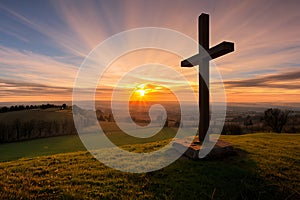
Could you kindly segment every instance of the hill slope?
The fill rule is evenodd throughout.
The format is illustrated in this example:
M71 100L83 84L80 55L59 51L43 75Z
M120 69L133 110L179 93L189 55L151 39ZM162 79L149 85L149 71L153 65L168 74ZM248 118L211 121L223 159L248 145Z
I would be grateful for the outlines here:
M0 199L33 198L49 198L64 199L81 198L92 199L96 198L107 199L295 199L299 199L300 156L300 134L291 135L285 134L253 134L240 136L221 136L224 140L232 142L239 151L238 155L224 160L204 161L193 161L181 159L161 170L144 174L128 174L111 169L98 162L87 152L67 153L0 163ZM139 150L140 149L151 148L154 144L142 144L130 145L123 148Z

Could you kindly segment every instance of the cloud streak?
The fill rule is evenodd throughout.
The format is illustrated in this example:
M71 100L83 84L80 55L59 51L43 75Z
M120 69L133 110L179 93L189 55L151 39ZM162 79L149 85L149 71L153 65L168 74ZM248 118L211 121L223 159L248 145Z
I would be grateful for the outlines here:
M1 54L0 62L0 66L1 72L0 77L5 78L9 78L13 80L21 80L27 82L38 83L47 85L66 86L66 85L71 86L73 85L74 78L78 67L73 65L62 62L56 60L51 57L34 53L29 51L23 51L2 46L0 46L0 56Z
M229 88L233 88L242 87L247 88L247 87L268 88L274 88L292 90L300 90L300 78L299 73L300 75L300 70L298 69L293 71L287 72L280 74L276 74L268 75L260 77L253 78L241 80L231 81L225 81L225 85Z

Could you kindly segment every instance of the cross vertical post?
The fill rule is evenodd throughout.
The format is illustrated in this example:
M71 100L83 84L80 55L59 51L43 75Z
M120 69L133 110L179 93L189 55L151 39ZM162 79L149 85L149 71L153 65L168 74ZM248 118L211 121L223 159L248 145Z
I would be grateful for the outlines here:
M200 112L199 120L199 124L198 128L199 134L199 141L203 141L206 135L206 133L208 129L210 120L209 97L209 57L202 59L200 64L199 67L199 114ZM198 21L198 34L199 50L199 54L201 54L201 45L207 52L209 49L209 15L203 13L199 16Z

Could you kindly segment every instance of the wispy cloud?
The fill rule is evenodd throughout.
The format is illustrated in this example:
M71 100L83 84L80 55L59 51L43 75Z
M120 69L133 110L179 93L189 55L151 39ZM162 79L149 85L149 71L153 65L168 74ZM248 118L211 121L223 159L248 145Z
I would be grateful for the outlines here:
M72 53L73 54L81 57L85 57L88 53L91 50L85 46L85 42L80 40L80 39L81 38L75 37L73 37L77 35L69 29L68 26L62 27L64 26L59 26L57 23L53 24L49 24L41 22L40 22L36 19L31 19L27 17L22 14L15 11L1 4L0 5L0 9L10 14L14 19L36 31L46 36L49 40L49 42L53 42L54 43L61 49L68 53ZM20 34L16 37L23 37Z
M39 98L47 100L56 100L54 99L61 100L70 99L71 97L72 92L72 88L64 87L51 86L47 85L32 83L23 82L19 81L19 82L15 81L7 80L0 79L0 100L1 102L12 101L34 101Z
M270 88L274 88L292 90L300 90L300 78L299 73L300 75L300 69L295 69L297 70L286 72L284 72L280 74L275 74L262 76L254 78L240 80L230 81L225 81L225 85L229 88L233 88L242 87L246 88L249 87L266 88L266 89Z
M78 67L73 65L58 61L50 57L43 55L38 54L28 51L23 51L2 46L0 46L0 56L1 54L0 62L0 66L1 72L0 77L4 78L8 78L14 80L21 80L25 82L42 84L52 86L72 86L76 72Z

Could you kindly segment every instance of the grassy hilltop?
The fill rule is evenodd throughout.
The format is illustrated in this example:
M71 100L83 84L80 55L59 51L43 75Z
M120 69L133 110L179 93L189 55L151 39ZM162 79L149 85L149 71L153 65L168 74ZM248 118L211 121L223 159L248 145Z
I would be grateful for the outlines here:
M87 199L207 199L299 199L300 185L299 181L300 173L300 134L271 134L259 133L239 136L221 136L225 140L231 142L238 150L238 155L224 160L204 161L193 161L181 159L163 169L154 172L141 174L132 174L120 172L109 168L95 160L88 152L84 151L28 158L0 163L0 199L32 198L45 199L51 198L62 199L82 198ZM142 144L133 144L123 147L131 150L138 151L164 145L167 141L163 140L159 142ZM48 140L60 138L60 141L74 140L73 135L54 138L47 138ZM18 143L12 143L5 146L8 150L10 145L14 146ZM18 142L20 146L24 143L33 141ZM73 146L65 142L66 146ZM6 153L1 149L2 155ZM81 149L68 149L74 151ZM33 149L34 143L30 143Z

